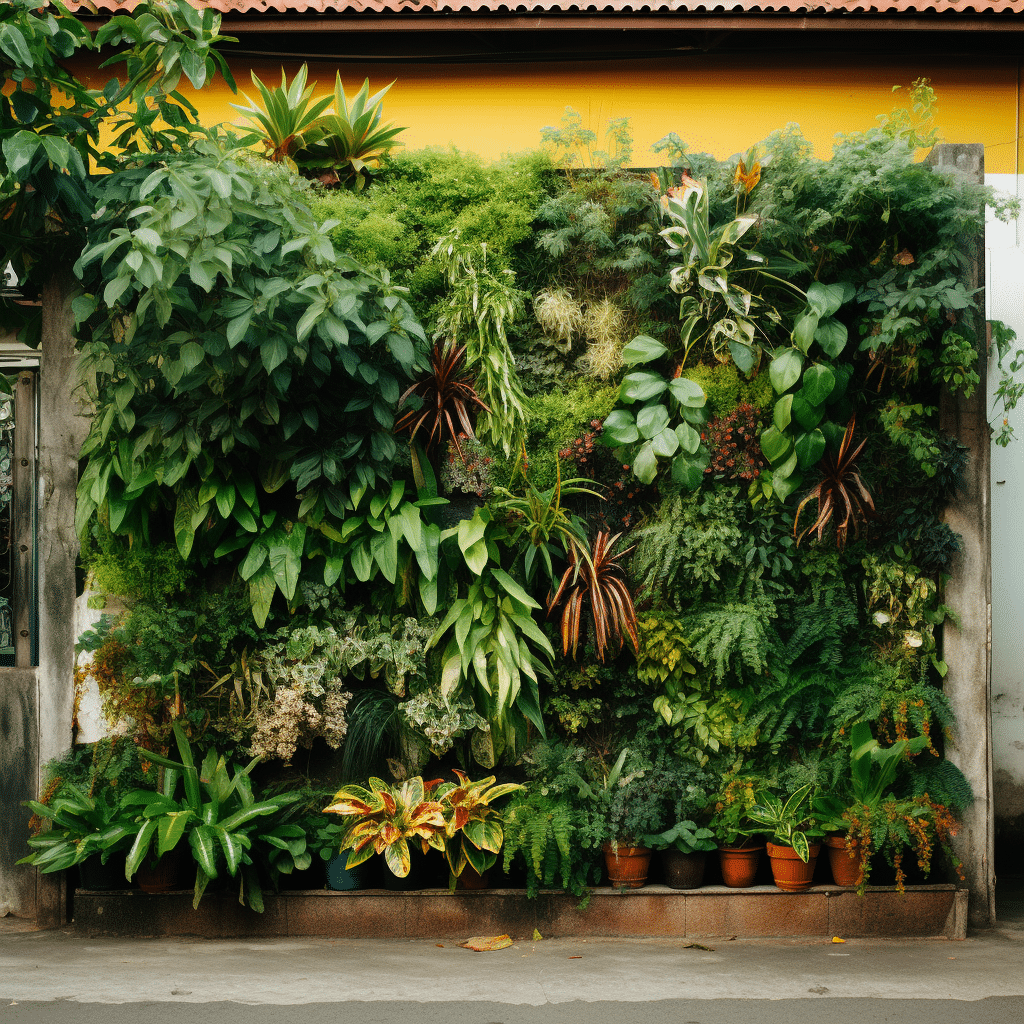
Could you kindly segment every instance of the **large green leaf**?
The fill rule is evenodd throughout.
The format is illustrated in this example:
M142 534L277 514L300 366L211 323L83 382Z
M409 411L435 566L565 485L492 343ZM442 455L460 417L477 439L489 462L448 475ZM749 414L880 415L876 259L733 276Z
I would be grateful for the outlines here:
M802 470L808 469L819 462L824 453L826 445L824 436L820 430L816 429L810 432L802 434L796 439L795 448L798 459L798 467Z
M831 367L823 364L817 364L809 367L803 372L802 385L799 393L812 405L818 406L823 405L833 392L836 382L836 377Z
M651 362L667 355L669 350L665 345L653 338L645 335L641 335L634 338L622 348L621 357L624 364L628 366L632 366Z
M616 445L631 444L640 439L636 421L632 413L623 409L614 409L603 422L604 436Z
M660 395L669 387L662 375L646 371L633 371L624 377L620 390L620 396L622 400L630 403L639 401L646 402Z
M773 359L769 367L770 380L776 392L781 395L790 389L800 378L803 366L803 356L796 348L787 348L780 351Z

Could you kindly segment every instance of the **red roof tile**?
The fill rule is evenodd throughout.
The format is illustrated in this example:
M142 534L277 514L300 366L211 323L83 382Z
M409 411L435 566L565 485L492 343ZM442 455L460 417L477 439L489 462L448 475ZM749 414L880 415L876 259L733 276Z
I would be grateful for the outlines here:
M711 0L597 0L575 3L564 0L535 0L517 3L509 0L209 0L190 0L198 8L213 8L228 16L247 16L266 14L277 16L302 15L421 14L425 15L466 13L475 14L527 15L533 12L589 14L620 12L635 14L687 13L704 15L771 14L828 16L845 14L872 15L986 16L1024 14L1024 0L862 0L838 0L831 2L788 0L725 0L719 4ZM91 3L67 3L82 16L97 11L103 14L132 11L138 0L95 0Z

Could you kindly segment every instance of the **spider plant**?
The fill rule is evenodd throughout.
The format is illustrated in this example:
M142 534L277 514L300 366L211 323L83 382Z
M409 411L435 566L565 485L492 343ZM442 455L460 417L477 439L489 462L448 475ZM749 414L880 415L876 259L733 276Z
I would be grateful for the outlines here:
M460 459L465 464L465 457L459 441L460 433L472 438L474 434L470 413L473 409L490 410L476 392L472 375L464 371L466 346L455 346L438 340L433 346L430 359L430 369L400 396L399 409L414 394L423 400L419 409L409 409L396 421L395 433L410 431L410 443L415 442L417 433L422 429L428 430L427 448L446 447L449 442L454 445Z
M628 636L636 653L639 647L634 604L619 559L631 552L632 547L616 554L612 551L621 534L610 536L608 531L598 531L588 559L578 545L571 546L568 552L570 564L564 573L557 591L548 603L549 614L564 600L561 628L564 654L568 654L571 646L573 658L577 653L583 610L589 602L594 631L597 657L603 664L605 651L613 646L618 652Z
M573 550L586 561L590 558L583 525L577 517L568 513L562 504L562 496L582 494L602 499L604 495L581 484L593 484L587 478L572 478L562 482L559 465L556 461L556 483L545 491L538 490L524 473L521 474L526 487L525 495L517 495L504 488L495 488L495 493L504 498L495 505L511 515L515 528L512 538L513 548L525 536L529 541L524 554L525 577L529 584L535 578L538 553L550 579L554 583L555 577L550 554L556 550L551 541L559 539L565 552Z
M794 521L794 535L798 543L809 534L816 534L820 542L828 525L842 515L842 519L835 524L837 546L840 550L845 547L851 525L855 536L859 531L860 524L874 514L874 502L856 467L857 460L865 448L867 440L863 440L854 448L852 442L856 416L852 416L848 423L837 453L834 457L829 453L822 461L822 478L816 486L799 504ZM817 501L818 514L816 520L802 532L798 533L799 518L807 504L813 500Z

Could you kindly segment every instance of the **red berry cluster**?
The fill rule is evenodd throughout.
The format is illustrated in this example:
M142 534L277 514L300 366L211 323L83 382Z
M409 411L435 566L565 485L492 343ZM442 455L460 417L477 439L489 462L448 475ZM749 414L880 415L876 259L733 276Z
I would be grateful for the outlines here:
M757 478L766 464L760 446L761 421L762 411L743 402L727 415L712 419L705 428L701 436L711 455L710 462L705 472L714 476L729 479L751 480Z

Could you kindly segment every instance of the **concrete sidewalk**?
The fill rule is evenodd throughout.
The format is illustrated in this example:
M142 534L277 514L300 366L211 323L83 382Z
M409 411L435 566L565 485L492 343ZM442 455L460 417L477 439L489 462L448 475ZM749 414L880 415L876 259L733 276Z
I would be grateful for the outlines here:
M33 931L8 920L0 922L0 1018L15 1020L6 1010L16 1004L69 1001L85 1004L166 1003L232 1003L258 1006L353 1003L423 1004L460 1002L524 1007L576 1003L652 1003L660 1001L870 999L973 1001L994 998L1024 999L1024 903L1008 902L998 929L974 933L965 941L851 939L842 943L821 940L555 939L517 943L503 950L478 954L446 941L290 939L259 940L133 939L83 939L67 933Z
M86 1003L209 1002L286 1005L361 1001L426 1003L459 1000L534 1005L567 1002L748 999L770 1000L833 997L974 1000L995 996L1024 997L1024 930L1000 929L957 942L930 940L820 942L708 939L698 945L687 940L559 939L525 943L489 953L470 952L447 942L299 939L261 941L156 939L152 940L82 939L56 932L24 932L0 936L0 1003L58 1000Z

